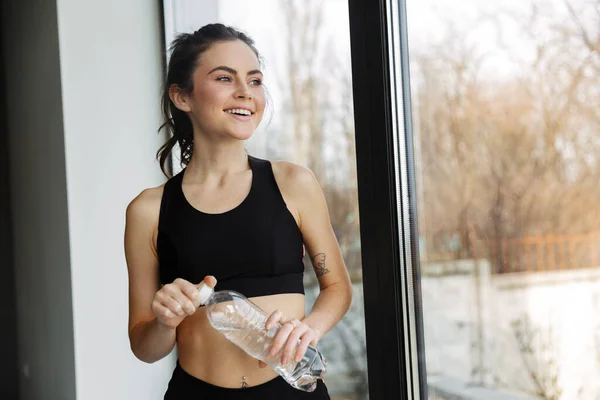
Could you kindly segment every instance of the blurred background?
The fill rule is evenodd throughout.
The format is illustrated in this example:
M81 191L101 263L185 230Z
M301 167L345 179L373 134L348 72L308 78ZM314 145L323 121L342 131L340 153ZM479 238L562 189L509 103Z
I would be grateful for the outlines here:
M600 312L600 209L598 205L600 168L600 2L596 0L463 1L450 3L441 0L407 1L417 180L425 346L430 398L448 399L467 392L474 398L493 398L480 388L489 388L548 400L600 398Z

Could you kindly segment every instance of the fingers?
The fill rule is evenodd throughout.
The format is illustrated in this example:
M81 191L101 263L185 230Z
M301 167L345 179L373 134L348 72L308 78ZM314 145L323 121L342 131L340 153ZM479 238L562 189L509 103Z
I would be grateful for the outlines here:
M166 285L163 288L163 298L161 299L164 305L168 306L171 310L177 313L177 315L182 316L190 315L194 314L197 308L194 303L194 301L198 302L195 293L191 292L191 299L182 291L187 289L181 289L186 285L180 284L175 284L173 285Z
M182 279L178 279L174 281L174 285L176 285L184 296L190 301L194 310L192 313L199 307L200 303L200 299L199 299L197 287L189 282Z
M294 355L294 351L298 345L301 337L308 334L309 328L306 324L302 324L301 322L296 319L294 319L285 325L294 327L287 339L283 348L282 357L282 363L286 364L292 360L292 356ZM304 354L302 351L300 360Z
M307 330L301 339L300 343L297 348L295 353L294 362L300 362L304 356L309 345L313 342L317 335L311 330Z
M169 310L173 317L162 316L166 318L185 317L194 314L200 305L200 300L198 294L197 286L184 279L176 278L173 282L162 287L155 296L155 300L163 307ZM214 287L218 281L212 276L206 276L203 282L209 286ZM159 310L164 311L159 307L154 307L156 314L160 312Z
M265 330L269 330L274 327L277 323L284 324L286 320L281 311L277 310L270 315L265 324Z
M185 280L178 278L171 283L163 286L155 295L152 304L152 310L161 324L175 329L187 316L192 315L198 310L200 300L196 286ZM213 277L208 277L209 284L215 284L217 280Z
M216 286L217 281L215 277L210 275L208 275L203 279L203 283L204 283L210 287L213 288Z
M294 326L290 323L284 323L278 331L274 338L270 353L272 357L273 356L277 355L287 341L291 333L294 329ZM283 364L284 360L282 356L281 361Z
M182 279L176 279L173 283L163 286L156 294L154 300L167 309L173 314L173 317L183 317L194 314L197 309L197 305L199 302L194 285ZM155 307L156 313L160 307Z
M301 361L308 347L312 343L316 343L319 339L319 333L307 325L296 319L292 319L281 326L274 339L272 347L270 352L271 356L276 356L281 350L281 356L280 363L286 364L293 360L295 362Z
M159 319L172 319L177 317L177 315L173 313L170 309L161 304L160 302L156 301L153 305L153 309L155 313Z
M162 290L162 291L156 294L156 299L160 305L166 308L175 316L182 317L186 315L186 314L179 302L172 297L166 290Z

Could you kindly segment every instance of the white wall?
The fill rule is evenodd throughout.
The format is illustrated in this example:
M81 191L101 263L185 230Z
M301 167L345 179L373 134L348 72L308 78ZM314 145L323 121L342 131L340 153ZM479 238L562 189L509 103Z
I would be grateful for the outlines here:
M69 235L67 223L67 210L63 131L56 9L55 3L42 0L12 1L2 2L2 21L6 85L9 164L11 187L12 232L17 300L17 324L19 363L21 372L19 383L22 399L70 400L75 398L75 381L70 274Z
M171 43L178 33L191 33L197 30L206 24L218 22L219 10L219 0L204 0L200 1L194 0L163 0L164 14L165 46L168 52ZM180 150L177 144L172 151L173 156L172 160L173 174L180 172L182 168L179 158Z
M21 399L84 399L162 399L175 362L175 353L152 366L135 359L130 349L127 333L127 272L123 249L123 235L126 205L142 190L165 182L154 156L166 137L156 131L160 124L160 91L163 80L164 47L159 2L143 0L59 0L55 2L40 0L2 2L10 165L11 196L17 298ZM201 15L208 23L216 20L216 2L203 2L207 7Z
M165 140L164 134L158 134L160 90L163 72L161 17L158 1L138 0L96 0L92 1L58 0L58 13L67 182L76 367L77 398L82 400L129 399L162 399L174 362L173 356L152 365L147 365L136 359L130 350L127 334L127 276L123 248L123 231L126 206L142 189L161 184L164 180L155 158L156 151Z
M501 397L484 396L473 387L484 386L534 394L538 389L531 376L534 372L548 391L554 384L562 389L562 399L595 400L600 398L598 333L600 328L600 268L586 268L562 271L492 275L489 260L462 260L457 262L438 263L439 268L427 269L458 273L438 276L423 276L421 282L422 288L425 346L426 350L429 393L434 394L437 387L445 393L452 393L459 398L516 398L504 393ZM516 335L515 322L520 323L522 336ZM474 274L476 265L480 270L479 279Z

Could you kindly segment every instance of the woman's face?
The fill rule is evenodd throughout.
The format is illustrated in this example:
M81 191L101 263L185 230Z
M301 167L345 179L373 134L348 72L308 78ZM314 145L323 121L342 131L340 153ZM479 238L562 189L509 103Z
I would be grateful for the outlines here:
M194 87L192 92L186 98L186 103L189 107L189 115L202 134L215 138L231 138L241 140L248 139L259 125L264 112L266 101L258 59L254 52L243 41L233 41L216 43L202 54L193 76Z

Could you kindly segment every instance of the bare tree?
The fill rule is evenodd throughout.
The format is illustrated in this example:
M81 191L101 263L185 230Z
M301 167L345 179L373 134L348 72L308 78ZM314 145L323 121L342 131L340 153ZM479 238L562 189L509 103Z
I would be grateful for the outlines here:
M279 3L284 17L284 36L287 52L285 59L286 71L280 82L288 95L284 111L291 124L290 140L293 150L293 159L309 168L313 171L323 187L329 207L332 224L349 270L360 272L360 251L356 181L352 94L350 69L344 67L350 60L340 60L331 39L322 31L323 17L323 2L315 0L303 1L287 0ZM326 149L336 149L328 153ZM338 95L332 96L332 91Z
M421 226L430 242L434 241L436 230L457 232L461 238L456 257L472 256L469 229L476 228L480 236L494 240L550 232L587 232L600 223L600 211L594 205L600 191L591 183L600 177L599 141L600 119L600 78L590 72L598 57L593 45L597 28L582 32L581 21L575 17L565 21L556 15L541 15L541 7L532 7L528 19L508 13L498 13L491 17L501 32L508 24L516 24L536 48L535 58L518 61L516 73L508 77L498 78L486 75L481 71L489 56L474 46L469 47L463 33L454 31L444 42L428 47L423 51L413 51L414 100L421 154L420 179L424 194ZM505 50L508 59L512 48L508 45ZM596 13L595 26L600 26L600 19ZM578 39L579 46L572 44ZM547 28L541 36L542 27Z
M294 158L299 162L310 167L317 176L321 176L323 154L319 145L323 142L324 114L326 103L320 95L320 83L318 78L321 66L318 62L320 58L321 48L323 42L321 28L323 16L323 7L322 2L311 0L301 2L294 0L287 0L279 3L281 8L285 23L286 62L286 75L283 81L289 96L285 113L292 119L292 141L294 148Z

